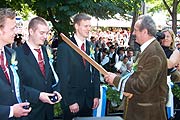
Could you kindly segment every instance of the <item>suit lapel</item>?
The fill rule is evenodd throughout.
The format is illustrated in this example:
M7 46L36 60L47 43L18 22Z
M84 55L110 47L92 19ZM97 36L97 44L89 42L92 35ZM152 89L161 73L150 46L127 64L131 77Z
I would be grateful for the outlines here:
M32 70L35 70L39 73L37 74L41 74L43 77L43 75L39 67L39 65L34 55L31 50L27 44L28 43L24 43L23 45L23 49L25 56L24 60L25 59L30 65L27 65L35 68Z
M12 53L10 50L9 51L7 47L5 47L5 53L6 59L8 63L8 67L9 73L10 81L12 84L14 77L12 71L10 67L11 63L11 59ZM5 75L4 74L4 76L5 76ZM6 78L5 77L5 79L6 79ZM6 81L7 83L7 80Z
M89 57L90 53L90 45L88 41L86 39L86 53ZM90 64L87 60L86 63L86 70L88 68L89 70L89 66Z
M78 54L76 51L71 48L72 50L75 51L77 57L78 56L79 61L81 61L82 66L84 66L84 64L82 59L82 56ZM71 40L74 44L78 46L77 43L75 39L74 36L71 38ZM86 61L86 64L87 64L87 61ZM87 47L86 47L87 48ZM87 49L86 49L87 50Z
M0 77L3 81L7 82L6 78L3 71L1 67L0 68Z
M45 65L45 72L46 77L47 79L49 73L50 67L49 69L50 65L49 67L49 61L46 49L43 45L42 48L42 50L45 63L44 67Z

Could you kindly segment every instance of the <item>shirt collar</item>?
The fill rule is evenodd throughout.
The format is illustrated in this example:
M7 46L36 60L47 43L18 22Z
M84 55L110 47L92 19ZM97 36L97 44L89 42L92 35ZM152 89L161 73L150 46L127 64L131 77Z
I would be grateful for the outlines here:
M79 48L81 48L81 47L84 42L85 47L86 45L85 39L84 41L83 41L78 38L76 34L74 34L74 37L76 41Z
M144 43L144 44L140 46L141 52L141 53L148 47L151 42L155 40L155 37L152 38Z
M26 42L30 49L33 50L37 48L34 48L28 40ZM42 47L39 47L40 51L41 49L40 48Z

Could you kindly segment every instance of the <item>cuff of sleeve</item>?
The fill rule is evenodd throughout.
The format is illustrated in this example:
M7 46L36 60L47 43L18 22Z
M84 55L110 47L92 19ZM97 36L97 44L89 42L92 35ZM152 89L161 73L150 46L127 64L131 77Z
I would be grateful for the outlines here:
M116 76L114 79L113 83L116 88L118 88L118 85L120 80L120 76Z
M10 106L10 111L9 118L13 117L13 106Z

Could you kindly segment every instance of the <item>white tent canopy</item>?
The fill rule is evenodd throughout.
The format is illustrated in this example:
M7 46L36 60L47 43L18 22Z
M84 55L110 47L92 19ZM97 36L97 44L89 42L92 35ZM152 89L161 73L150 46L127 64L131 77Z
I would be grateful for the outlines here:
M116 15L118 19L113 18L109 19L104 19L106 20L101 19L97 19L94 17L92 17L91 24L92 26L97 27L131 27L132 20L130 19L131 20L126 20L119 15L118 14Z

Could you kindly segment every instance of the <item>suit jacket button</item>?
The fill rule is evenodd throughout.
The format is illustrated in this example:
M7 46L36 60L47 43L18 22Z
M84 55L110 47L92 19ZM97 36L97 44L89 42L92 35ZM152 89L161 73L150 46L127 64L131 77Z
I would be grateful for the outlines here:
M88 90L84 89L83 91L86 92Z
M46 86L47 85L47 81L45 81Z
M12 93L14 93L14 90L12 90Z

